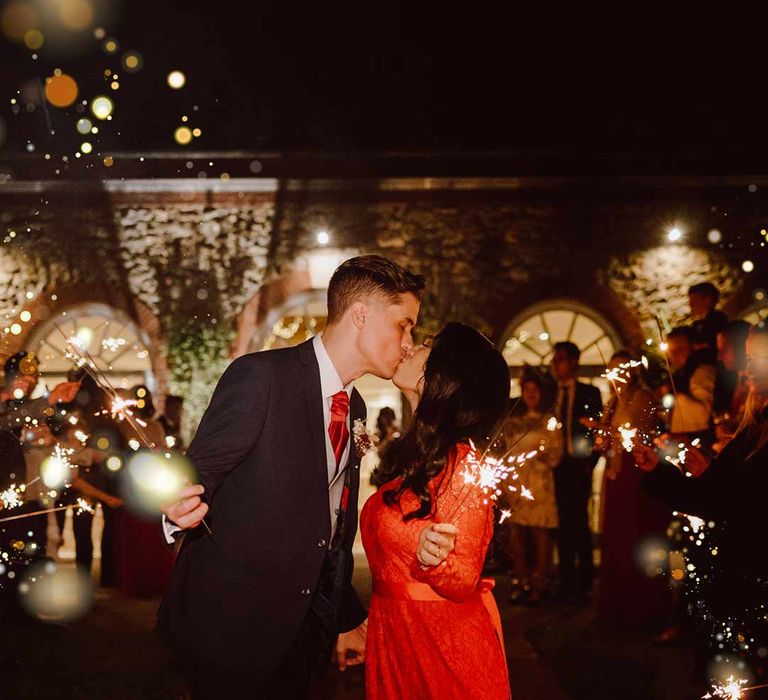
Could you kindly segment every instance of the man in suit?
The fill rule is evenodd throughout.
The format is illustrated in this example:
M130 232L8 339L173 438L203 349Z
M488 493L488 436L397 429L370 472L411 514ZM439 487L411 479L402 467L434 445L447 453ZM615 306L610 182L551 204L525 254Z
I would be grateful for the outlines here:
M366 408L352 381L366 373L390 379L404 354L413 346L411 333L417 319L424 279L379 256L363 256L346 261L335 271L328 288L328 324L323 334L294 348L248 354L235 360L222 376L187 454L197 470L201 484L184 489L181 500L165 509L166 535L178 529L188 529L158 615L158 628L167 641L173 659L182 669L194 698L233 697L308 698L312 673L328 663L334 648L340 668L364 661L366 613L352 586L352 547L356 531L360 459L352 438L355 421L365 419Z
M598 459L587 425L590 419L597 420L602 410L601 394L596 387L577 381L580 351L574 343L568 341L555 343L552 364L552 372L558 386L555 411L560 421L563 434L563 455L555 471L556 496L559 521L558 544L560 595L570 602L583 603L591 591L594 576L592 542L588 519L588 505L591 494L592 473Z

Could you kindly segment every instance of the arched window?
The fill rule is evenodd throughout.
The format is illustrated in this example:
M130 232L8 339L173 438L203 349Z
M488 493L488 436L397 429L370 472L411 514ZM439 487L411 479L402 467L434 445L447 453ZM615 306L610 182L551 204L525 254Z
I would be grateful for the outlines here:
M607 397L608 384L599 376L605 371L605 366L614 351L621 346L620 337L605 319L588 307L578 302L566 299L555 299L535 304L516 316L510 324L502 347L502 351L515 379L526 364L535 366L550 365L556 342L571 341L581 349L580 370L580 379L599 386Z
M66 346L70 339L74 338L82 350L91 356L100 372L117 388L128 388L136 384L146 384L152 391L154 384L146 338L133 321L123 312L101 303L90 303L71 307L50 318L35 328L26 347L37 353L41 367L41 377L49 389L66 378L68 372L73 366L73 359L66 357Z

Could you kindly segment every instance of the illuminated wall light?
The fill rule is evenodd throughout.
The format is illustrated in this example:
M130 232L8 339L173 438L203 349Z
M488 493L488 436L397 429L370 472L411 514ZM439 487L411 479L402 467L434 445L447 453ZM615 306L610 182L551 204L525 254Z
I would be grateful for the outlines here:
M668 233L668 240L674 243L679 242L682 238L682 231L676 227L671 229Z
M327 245L330 240L330 236L327 230L319 230L316 236L317 243L321 245Z

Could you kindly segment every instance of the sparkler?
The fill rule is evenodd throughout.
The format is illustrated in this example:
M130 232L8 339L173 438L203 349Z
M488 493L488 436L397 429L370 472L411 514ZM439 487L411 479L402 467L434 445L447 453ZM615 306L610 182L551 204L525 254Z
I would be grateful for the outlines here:
M0 500L4 509L10 509L21 506L23 503L23 498L21 498L21 494L23 494L24 489L24 485L18 486L16 484L12 484L9 488L0 493Z
M618 427L618 429L621 439L623 449L627 452L631 452L634 448L634 440L638 432L638 428L631 428L629 421L623 425Z

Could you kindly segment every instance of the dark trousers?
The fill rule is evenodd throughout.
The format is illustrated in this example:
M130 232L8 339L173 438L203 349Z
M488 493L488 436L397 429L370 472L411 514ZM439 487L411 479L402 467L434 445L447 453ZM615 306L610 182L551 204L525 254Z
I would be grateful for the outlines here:
M92 528L94 515L85 511L77 515L76 510L77 506L73 506L73 529L75 541L76 561L79 566L89 573L92 567L93 555ZM55 514L60 537L63 537L67 510L58 510ZM74 504L74 497L69 492L65 491L60 501L57 502L57 506Z
M245 698L277 700L307 700L310 696L313 669L318 652L318 628L315 616L310 610L296 639L276 669L264 676L257 675L244 669L217 668L203 660L182 664L181 670L193 700L222 700L232 698Z
M117 511L102 503L103 523L103 528L101 542L101 586L106 587L117 587L119 583L117 573L116 530L116 525ZM76 519L83 516L75 516Z
M594 573L592 539L588 521L588 505L591 494L592 471L593 465L592 460L587 460L565 457L554 471L559 524L557 542L558 548L560 583L561 588L568 591L588 592L592 588Z

